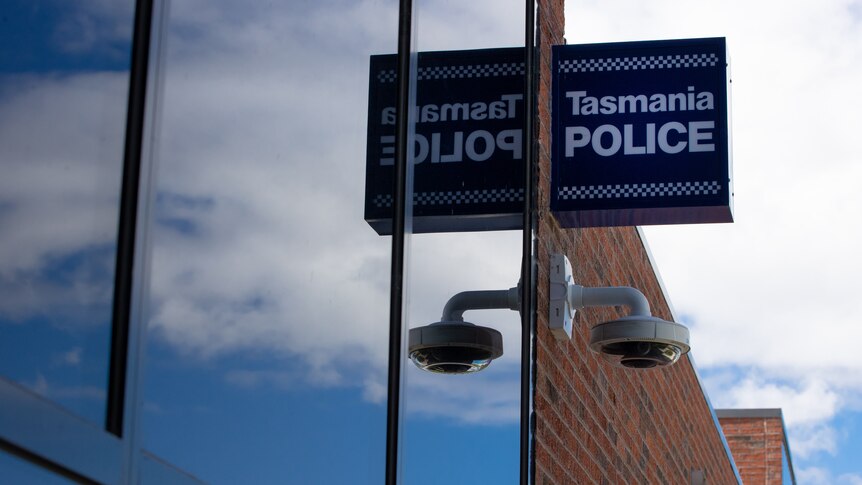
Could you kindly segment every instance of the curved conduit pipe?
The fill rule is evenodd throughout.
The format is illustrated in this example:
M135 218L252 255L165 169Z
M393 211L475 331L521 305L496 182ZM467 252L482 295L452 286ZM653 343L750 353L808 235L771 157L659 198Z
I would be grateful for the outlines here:
M507 290L488 290L466 291L458 293L450 298L445 305L443 311L440 323L451 322L463 322L463 312L470 310L505 309L516 311L520 311L520 291L518 287L514 287Z
M570 306L575 309L579 309L587 307L608 306L617 306L621 305L629 307L631 316L651 316L650 305L643 293L633 287L585 287L580 285L570 284L568 288L567 296Z

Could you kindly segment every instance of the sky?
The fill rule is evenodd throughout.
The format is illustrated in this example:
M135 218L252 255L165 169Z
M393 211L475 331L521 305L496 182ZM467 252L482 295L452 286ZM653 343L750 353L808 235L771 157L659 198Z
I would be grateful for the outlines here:
M0 370L6 376L42 394L50 394L77 413L94 421L103 420L112 286L115 233L128 70L130 28L124 26L132 14L131 5L106 3L97 9L92 1L69 6L55 2L11 2L0 6L0 165L3 171L0 186ZM39 351L23 353L18 349L33 347L40 341Z
M395 52L396 2L382 0L257 3L191 0L171 4L157 91L157 129L150 133L156 167L142 431L144 447L177 466L214 483L238 483L249 477L269 483L380 483L383 477L390 239L376 235L362 218L369 55ZM862 83L862 3L857 1L783 2L568 1L566 41L574 43L726 36L733 75L733 141L736 221L732 224L650 227L644 231L678 318L692 329L692 354L714 407L782 407L799 484L862 484L862 469L856 459L862 449L862 356L847 344L862 336L855 305L860 241L851 216L862 208L855 138L862 110L854 89ZM125 88L123 48L127 45L131 10L103 0L87 0L72 7L55 1L10 3L1 19L29 18L38 28L10 34L20 55L0 73L0 159L7 174L0 182L0 346L0 372L97 423L102 417L114 215ZM519 334L515 312L490 311L469 315L475 323L492 322L504 335L505 355L475 377L447 380L406 367L404 458L405 484L517 482ZM520 232L414 235L410 247L409 326L436 322L447 298L460 290L508 288L518 283ZM418 49L433 50L520 46L523 41L522 2L430 0L418 3ZM10 358L19 342L46 342L24 360Z

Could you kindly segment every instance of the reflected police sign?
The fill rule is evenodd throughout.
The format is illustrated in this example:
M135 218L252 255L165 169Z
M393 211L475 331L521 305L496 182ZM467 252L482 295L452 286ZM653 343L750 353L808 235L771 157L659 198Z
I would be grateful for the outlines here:
M413 232L471 231L516 229L521 227L524 196L523 148L524 102L524 52L522 48L418 53L416 128L413 158L414 167ZM380 234L391 234L391 228L395 146L396 55L371 56L366 167L365 220Z
M551 209L563 227L576 227L721 222L732 222L732 193L730 161L729 94L729 72L724 38L558 46L553 47L553 120Z

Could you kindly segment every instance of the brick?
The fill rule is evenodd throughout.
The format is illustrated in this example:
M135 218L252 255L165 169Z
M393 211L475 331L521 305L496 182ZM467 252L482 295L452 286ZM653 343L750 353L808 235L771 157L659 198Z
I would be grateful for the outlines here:
M735 461L744 482L755 484L761 483L780 484L782 479L782 471L783 425L780 418L722 418L720 422Z

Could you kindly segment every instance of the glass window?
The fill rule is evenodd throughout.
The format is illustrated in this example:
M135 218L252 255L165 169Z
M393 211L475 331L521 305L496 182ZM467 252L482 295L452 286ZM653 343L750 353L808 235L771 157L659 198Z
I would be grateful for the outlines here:
M370 55L396 52L397 1L329 1L271 2L222 1L174 2L170 11L160 127L150 315L145 376L143 423L144 445L149 452L210 483L382 483L384 472L385 418L390 252L391 238L378 235L363 218L369 66Z
M441 320L447 300L462 291L491 290L501 295L518 286L521 271L524 171L523 151L530 141L523 139L524 101L524 1L430 1L417 3L419 70L417 92L415 183L409 273L409 325L413 334ZM463 320L501 334L503 354L479 372L455 376L427 372L410 363L405 367L403 442L404 455L403 474L405 484L467 483L517 483L519 479L520 370L521 320L518 310L496 309L465 311ZM429 212L442 207L451 215L465 214L462 227L443 228L443 232L427 232ZM444 368L457 359L443 350L437 357ZM487 214L512 214L511 220L503 221ZM507 55L487 50L509 48ZM447 104L466 106L462 108L446 108Z
M74 482L59 475L53 473L45 468L39 467L17 457L4 452L0 450L0 468L5 483L10 483L36 485L62 485L74 483Z
M137 367L137 327L133 328L127 423L136 439L104 432L118 215L134 2L11 0L0 7L0 230L0 378L10 416L0 438L87 479L112 482L135 468L144 482L271 483L381 483L384 477L391 238L369 212L368 191L378 180L365 164L385 163L392 146L373 152L371 138L391 144L391 135L372 136L375 124L392 125L390 109L370 110L369 94L376 77L373 59L396 53L397 0L341 0L253 3L231 0L173 2L166 20L164 54L154 55L160 67L155 134L145 142L157 165L152 226L138 233L140 241L152 234L152 266L136 277L150 284L142 373ZM417 231L408 268L411 328L437 320L448 297L465 290L497 290L516 298L521 259L524 150L529 144L515 119L523 118L523 4L502 8L498 1L463 2L432 0L419 6L419 51L450 51L514 47L516 59L485 64L480 58L435 68L460 67L516 81L501 95L478 88L477 104L427 108L415 128L416 193L408 197L416 215L407 226L427 224L421 207L440 203L426 183L431 164L475 165L454 178L466 184L443 197L457 204L505 200L511 203L509 221L462 213L479 225ZM514 482L518 476L520 317L510 297L506 308L468 312L467 320L501 331L505 352L480 374L455 377L429 374L405 363L403 453L405 483ZM61 483L66 479L0 452L0 471L22 483ZM513 178L499 187L478 189L468 184L508 170ZM463 131L449 121L492 120L486 129ZM416 100L427 104L420 85ZM34 440L9 439L14 432ZM494 152L507 152L505 164Z
M55 0L9 0L0 5L0 223L0 374L96 423L104 422L117 225L134 1L70 2Z

